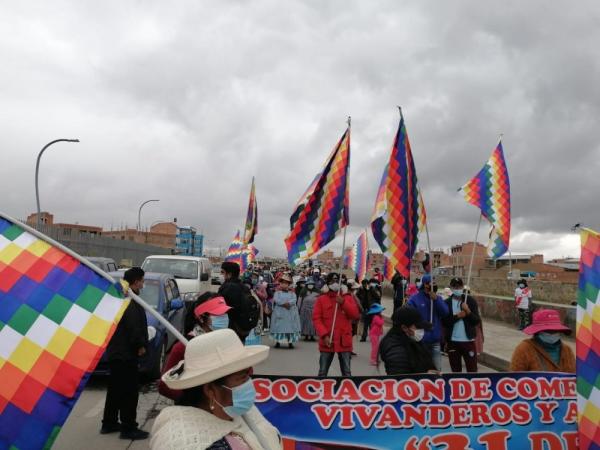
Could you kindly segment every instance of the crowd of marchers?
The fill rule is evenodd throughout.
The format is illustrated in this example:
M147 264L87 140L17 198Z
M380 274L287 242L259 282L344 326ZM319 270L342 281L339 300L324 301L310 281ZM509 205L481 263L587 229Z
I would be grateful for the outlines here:
M477 372L477 357L483 343L483 326L477 302L461 278L452 278L448 286L440 290L424 264L426 274L412 283L396 273L391 281L393 288L393 309L389 326L385 335L382 300L383 275L378 267L364 280L349 279L340 271L324 273L318 266L295 270L285 267L269 270L250 269L241 275L238 263L224 262L220 268L224 280L217 293L203 292L187 305L183 332L189 340L188 345L178 342L171 348L163 368L158 392L174 401L176 405L165 408L156 419L152 431L151 448L259 449L264 447L281 448L281 439L276 429L265 419L254 405L256 393L251 380L252 367L267 358L269 347L261 344L263 338L269 338L274 348L290 351L299 340L318 341L318 376L327 376L336 354L343 377L352 376L353 340L370 341L370 364L383 366L387 375L441 373L442 353L447 354L452 372L463 372L463 362L467 372ZM137 359L144 354L148 341L146 318L142 307L131 301L107 349L110 371L101 434L120 432L120 438L133 440L149 438L149 433L138 428L136 417L138 394ZM571 330L562 324L556 311L541 309L531 313L532 294L525 280L520 280L515 291L515 303L520 319L520 328L529 336L514 350L510 371L575 372L575 356L561 338ZM144 270L133 267L125 273L123 282L138 294L144 285Z

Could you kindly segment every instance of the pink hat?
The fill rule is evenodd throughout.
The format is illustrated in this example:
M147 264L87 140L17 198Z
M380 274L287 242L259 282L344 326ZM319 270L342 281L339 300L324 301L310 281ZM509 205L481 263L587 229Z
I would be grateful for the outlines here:
M566 334L571 334L571 329L561 323L558 311L547 309L536 310L533 314L532 324L524 329L523 332L529 335L533 335L540 332L562 332Z
M199 305L194 309L194 313L197 318L206 313L214 315L222 315L228 312L232 308L226 304L224 297L215 297Z

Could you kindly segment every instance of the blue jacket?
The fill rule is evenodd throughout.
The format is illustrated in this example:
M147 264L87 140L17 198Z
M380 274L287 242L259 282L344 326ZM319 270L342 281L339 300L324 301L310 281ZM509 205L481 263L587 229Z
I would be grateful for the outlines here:
M429 296L421 289L419 293L415 294L408 300L407 305L417 309L421 315L423 321L430 322L431 316L431 307L433 303L433 314L432 329L425 332L422 342L427 343L440 343L442 335L442 319L449 314L449 310L446 304L438 294L436 300L432 302Z

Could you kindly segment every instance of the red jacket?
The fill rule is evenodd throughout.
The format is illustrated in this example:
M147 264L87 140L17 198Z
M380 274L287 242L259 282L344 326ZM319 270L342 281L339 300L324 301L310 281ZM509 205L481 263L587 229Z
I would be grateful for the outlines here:
M173 346L166 361L162 370L162 374L166 373L169 370L179 363L180 361L184 359L185 350L185 346L181 341L177 341ZM161 379L159 383L159 393L164 396L172 400L176 401L181 395L182 391L169 388Z
M319 296L316 301L313 312L313 320L316 331L319 336L319 350L322 352L348 352L352 351L352 320L359 320L360 314L357 305L351 294L347 293L342 295L343 303L338 305L336 301L337 292L328 292ZM333 330L332 347L327 347L324 342L324 338L330 334L333 325ZM336 305L338 306L335 324L333 322Z

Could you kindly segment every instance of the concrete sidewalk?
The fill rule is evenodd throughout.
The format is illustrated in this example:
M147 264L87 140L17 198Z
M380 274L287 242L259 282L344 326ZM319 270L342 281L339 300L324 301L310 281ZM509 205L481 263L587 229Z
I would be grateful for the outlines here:
M528 337L527 335L506 323L487 319L482 316L484 340L483 351L478 360L483 364L499 371L507 371L509 366L513 351L519 343ZM382 305L386 308L383 315L387 322L391 324L391 317L393 310L393 300L389 297L383 297L382 301ZM566 339L563 341L575 351L575 342L571 339Z

